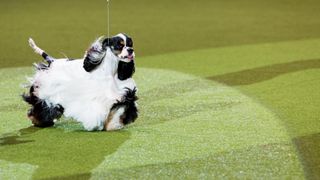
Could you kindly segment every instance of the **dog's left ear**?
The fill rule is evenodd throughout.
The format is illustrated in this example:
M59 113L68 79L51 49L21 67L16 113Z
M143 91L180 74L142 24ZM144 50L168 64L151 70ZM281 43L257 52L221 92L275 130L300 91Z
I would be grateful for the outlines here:
M107 47L113 46L113 39L111 38L106 38L104 41L103 39L102 46L105 50Z

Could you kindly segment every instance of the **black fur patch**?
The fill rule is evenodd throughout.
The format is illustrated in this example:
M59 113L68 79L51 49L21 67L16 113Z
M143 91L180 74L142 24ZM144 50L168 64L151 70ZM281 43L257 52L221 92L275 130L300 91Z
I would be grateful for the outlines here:
M124 39L123 39L120 37L116 36L111 38L106 38L103 42L103 44L102 42L104 48L106 49L106 47L110 47L113 51L121 52L124 46L133 47L133 44L132 39L127 36L125 37L127 37L126 42L127 40L127 44L125 44Z
M106 51L107 46L108 47L114 46L113 45L114 42L112 38L108 38L104 39L104 41L102 42L102 46Z
M101 60L97 60L92 58L88 56L86 56L84 60L83 68L88 72L90 72L96 68L97 66L101 64L102 60L101 58Z
M101 49L98 47L92 46L87 50L83 65L83 67L87 72L91 72L93 70L101 64L106 54L106 49L102 47L102 49Z
M135 71L135 65L133 60L131 61L127 63L128 62L119 61L118 66L118 78L121 80L125 80L129 78L131 78Z
M127 37L126 42L126 46L129 47L133 47L133 42L131 38L127 36L125 37Z
M64 111L64 108L60 105L54 105L50 106L44 101L40 99L32 93L35 91L33 85L30 89L29 93L31 93L29 95L25 94L22 95L23 100L29 104L33 106L31 108L28 112L28 117L32 120L34 125L40 127L46 127L53 126L54 124L53 120L55 119L59 119L62 115Z
M47 59L48 55L48 54L44 52L40 55L45 59Z
M50 56L45 52L44 51L41 55L46 61L49 65L50 67L50 65L54 60L54 58Z
M123 101L117 103L112 106L111 111L115 111L124 106L125 110L122 116L121 114L121 119L123 120L123 124L125 125L134 122L135 120L138 116L138 110L135 103L138 99L138 98L136 95L136 88L132 90L128 88L127 87L127 91Z

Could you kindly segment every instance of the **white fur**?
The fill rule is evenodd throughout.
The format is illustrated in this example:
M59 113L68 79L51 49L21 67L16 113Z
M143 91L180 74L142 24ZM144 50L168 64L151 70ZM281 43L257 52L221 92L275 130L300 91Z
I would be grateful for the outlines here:
M83 67L83 59L69 61L68 59L56 59L51 64L49 69L37 71L32 80L32 84L36 84L40 87L37 88L35 94L37 94L39 98L44 100L49 104L61 104L64 108L64 114L66 117L70 117L82 123L85 129L89 131L96 130L102 130L106 119L113 104L122 99L125 92L125 87L132 89L136 88L136 85L132 78L121 82L117 77L117 66L119 58L114 55L109 48L108 48L105 56L101 64L96 69L91 72L86 72ZM109 130L118 129L121 127L115 122L119 122L119 113L123 111L117 111L112 123L108 129ZM29 41L32 48L39 54L42 50L36 46L32 39ZM99 45L98 40L95 42Z
M36 53L40 55L44 52L44 51L37 46L32 38L29 38L28 42L29 42L30 47L32 47L35 52Z

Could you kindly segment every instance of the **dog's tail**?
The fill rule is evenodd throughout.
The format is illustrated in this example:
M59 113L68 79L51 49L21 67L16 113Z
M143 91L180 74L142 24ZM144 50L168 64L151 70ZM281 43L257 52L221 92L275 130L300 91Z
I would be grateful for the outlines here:
M29 38L28 42L29 42L30 47L36 52L34 53L41 55L47 63L51 64L51 63L56 59L50 56L43 50L37 46L32 38Z

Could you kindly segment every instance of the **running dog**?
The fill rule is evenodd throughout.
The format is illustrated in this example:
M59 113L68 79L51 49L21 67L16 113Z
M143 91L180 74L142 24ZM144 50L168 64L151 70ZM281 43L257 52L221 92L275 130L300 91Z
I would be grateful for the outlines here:
M132 77L135 71L133 42L131 38L125 34L121 33L110 38L101 37L92 43L82 59L71 60L67 58L61 59L57 59L50 56L43 50L37 46L30 37L29 44L37 54L41 55L45 59L46 63L35 64L36 70L35 75L30 80L29 93L22 95L23 99L31 105L31 109L27 112L28 117L35 126L42 127L54 126L54 120L58 119L63 115L74 119L82 124L86 130L90 131L97 130L108 130L106 131L121 129L126 125L135 121L138 116L136 90L137 92L136 84Z

